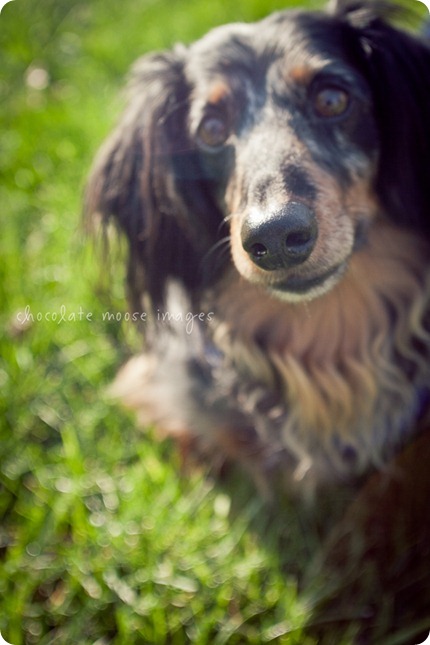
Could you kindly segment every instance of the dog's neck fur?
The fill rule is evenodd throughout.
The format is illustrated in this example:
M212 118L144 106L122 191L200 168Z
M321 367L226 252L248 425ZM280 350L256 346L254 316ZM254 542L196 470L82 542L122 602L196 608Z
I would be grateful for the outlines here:
M247 283L232 271L227 276L216 296L218 320L214 340L234 362L236 370L270 387L276 386L287 408L284 439L293 434L311 450L316 438L327 445L335 439L352 445L358 457L357 471L364 469L371 462L378 464L407 437L418 415L421 392L430 384L430 328L429 324L430 286L429 245L418 236L381 221L370 228L367 245L353 255L348 271L340 283L329 294L308 303L292 304L278 301L260 289Z

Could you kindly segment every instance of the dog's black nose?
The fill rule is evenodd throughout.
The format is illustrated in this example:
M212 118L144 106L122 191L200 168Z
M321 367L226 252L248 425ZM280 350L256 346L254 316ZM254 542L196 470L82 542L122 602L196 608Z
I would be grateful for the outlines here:
M318 231L315 215L311 209L303 203L295 202L289 202L285 207L269 216L256 212L247 217L242 226L241 233L242 245L254 263L261 268L269 271L289 267L303 263L310 255L316 243Z

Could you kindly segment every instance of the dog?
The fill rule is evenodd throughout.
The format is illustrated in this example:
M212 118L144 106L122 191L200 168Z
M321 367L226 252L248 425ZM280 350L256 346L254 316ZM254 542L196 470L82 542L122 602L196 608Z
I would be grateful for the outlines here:
M129 86L129 100L120 122L99 153L87 186L86 209L106 223L114 220L128 241L127 285L131 312L144 320L145 350L120 371L115 390L135 409L141 422L177 439L184 453L208 460L218 470L230 463L241 463L267 496L276 488L314 500L320 491L369 481L382 497L371 506L367 487L361 498L376 518L389 486L408 481L407 495L417 499L411 462L398 456L418 444L416 460L426 453L430 397L430 50L425 39L395 26L396 8L379 2L340 0L321 11L285 10L252 24L234 24L218 27L191 45L145 56L134 65ZM430 477L421 482L419 521L427 526ZM406 460L410 477L401 477ZM359 524L366 533L369 517ZM427 552L426 581L430 578Z

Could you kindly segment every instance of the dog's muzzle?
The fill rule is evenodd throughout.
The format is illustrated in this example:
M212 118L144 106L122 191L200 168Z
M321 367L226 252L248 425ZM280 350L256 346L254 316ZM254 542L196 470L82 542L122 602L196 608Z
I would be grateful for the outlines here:
M241 239L243 247L254 264L267 271L273 271L292 267L301 264L307 260L311 254L316 242L318 234L317 222L313 211L305 204L298 202L290 202L279 210L271 214L256 210L251 212L243 222L241 230Z

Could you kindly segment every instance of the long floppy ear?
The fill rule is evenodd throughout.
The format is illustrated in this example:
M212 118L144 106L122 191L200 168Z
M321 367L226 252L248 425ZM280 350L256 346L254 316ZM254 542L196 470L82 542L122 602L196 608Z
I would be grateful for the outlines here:
M87 185L86 198L86 211L89 216L96 213L107 223L112 217L128 238L129 250L128 283L130 299L134 307L142 307L142 294L148 294L153 305L162 304L166 285L170 277L182 282L190 292L197 288L202 276L201 261L213 242L215 228L213 206L208 195L205 176L199 165L198 155L189 140L186 127L190 92L183 71L187 50L182 46L170 52L146 56L135 63L129 89L129 101L117 127L102 147L97 157Z
M351 0L337 0L334 15L344 20L353 28L364 56L365 71L373 93L377 121L379 126L381 155L376 183L376 189L386 211L400 224L411 225L430 233L429 205L430 199L430 46L428 41L396 28L389 23L392 18L403 18L403 23L408 21L408 11L403 15L402 9L384 1L362 2ZM417 16L409 14L411 24L417 22Z

